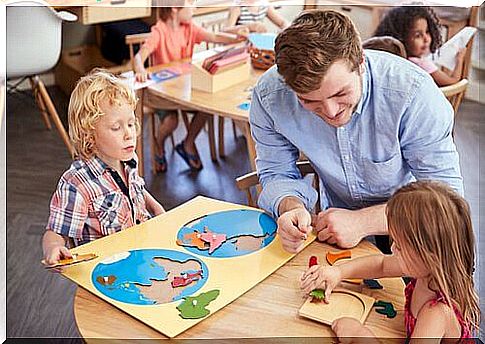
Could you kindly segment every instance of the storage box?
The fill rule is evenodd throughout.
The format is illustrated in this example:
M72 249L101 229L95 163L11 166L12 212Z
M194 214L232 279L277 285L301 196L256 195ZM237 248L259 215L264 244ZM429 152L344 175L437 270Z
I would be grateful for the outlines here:
M191 79L192 83L192 88L198 90L210 93L214 93L232 86L250 78L250 73L251 67L248 59L245 63L228 70L222 71L216 74L211 74L201 67L201 62L193 63Z
M80 22L85 25L117 21L131 19L147 17L151 15L151 0L86 0L84 6L74 8L74 10L80 19Z
M61 58L55 69L55 83L68 95L72 92L78 79L95 67L100 67L105 68L114 74L118 74L130 70L130 65L125 65L119 66L103 58L99 48L95 46L87 45L89 46L82 46L66 49L64 49L61 55Z

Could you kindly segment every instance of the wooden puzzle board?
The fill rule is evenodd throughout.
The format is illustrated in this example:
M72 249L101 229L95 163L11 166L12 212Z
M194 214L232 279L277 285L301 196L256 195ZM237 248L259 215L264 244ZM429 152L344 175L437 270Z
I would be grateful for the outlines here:
M328 304L323 302L311 302L311 298L308 298L300 309L299 314L304 317L321 322L327 325L331 325L334 320L343 317L351 317L357 319L363 324L372 309L375 299L369 296L341 288L336 288L332 293Z
M66 269L63 275L92 293L169 337L174 337L206 318L186 320L180 317L179 312L176 308L182 301L176 301L153 305L138 305L117 301L105 295L97 290L92 281L92 272L100 262L107 258L126 251L144 249L158 249L175 251L196 256L176 244L177 234L180 228L191 221L208 214L229 210L246 209L253 209L248 207L202 197L197 197L192 200L164 214L139 225L73 249L72 252L81 254L94 253L98 255L97 259L75 265ZM216 289L220 291L220 295L206 307L213 314L255 286L295 256L284 251L277 235L274 240L266 247L258 251L242 256L227 258L219 258L195 256L206 265L209 272L207 282L193 295L198 295ZM307 246L316 238L312 236L306 241Z

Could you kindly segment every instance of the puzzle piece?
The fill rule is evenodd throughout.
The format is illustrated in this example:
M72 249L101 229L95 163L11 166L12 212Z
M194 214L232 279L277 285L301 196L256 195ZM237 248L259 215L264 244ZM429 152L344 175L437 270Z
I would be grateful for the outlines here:
M325 291L322 289L313 289L309 294L312 298L311 302L314 303L325 301Z
M194 273L182 273L181 276L175 276L172 282L171 283L173 288L181 287L186 286L202 278L202 270L200 270Z
M227 238L226 234L223 234L215 233L209 230L207 226L205 227L204 228L204 232L200 234L200 239L209 244L209 254L213 253L216 249L220 247L227 239Z
M309 294L312 298L311 302L317 303L315 302L321 302L325 300L325 293L323 289L313 289ZM309 267L311 267L315 265L318 265L318 258L315 256L311 256L309 259Z
M382 285L376 280L374 279L364 279L363 282L371 289L383 289Z
M397 314L397 313L392 303L379 300L380 301L375 302L374 305L376 312L387 316L387 318L394 318Z
M220 291L216 289L217 290L212 290L205 293L202 293L197 296L193 297L185 297L183 302L179 305L176 308L180 311L179 315L184 319L197 319L202 318L210 314L210 311L205 308L214 300L218 297Z
M347 251L335 252L330 252L332 251L327 252L326 257L327 262L331 265L334 265L335 262L341 259L350 259L351 257L351 251L349 250L345 250Z
M206 249L206 242L201 239L201 235L198 231L194 231L194 232L187 234L183 235L183 240L177 240L177 245L182 246L192 246L196 247L201 250Z
M97 255L93 253L88 253L90 254L72 254L72 258L68 258L59 260L58 263L51 265L46 265L45 259L40 262L44 264L47 269L59 267L68 266L82 262L88 261L94 259L98 257Z

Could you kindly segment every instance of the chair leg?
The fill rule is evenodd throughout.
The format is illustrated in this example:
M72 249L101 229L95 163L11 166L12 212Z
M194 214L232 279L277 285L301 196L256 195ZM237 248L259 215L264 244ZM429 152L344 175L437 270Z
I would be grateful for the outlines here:
M188 116L186 111L183 111L179 109L177 111L181 116L183 120L186 130L188 131L190 124L190 120L189 122Z
M232 121L232 125L233 131L234 139L237 139L237 135L236 124L234 119L230 120Z
M217 161L217 155L216 151L214 122L214 116L210 115L207 121L209 129L208 130L208 135L210 151L212 161L215 162Z
M155 113L150 114L151 124L151 138L150 138L152 157L151 161L152 167L152 173L155 174L156 172L156 167L155 156L158 150L157 131L157 122Z
M36 75L35 79L35 83L38 88L41 95L43 101L46 106L49 113L56 127L58 132L67 148L71 157L74 157L74 149L64 127L60 119L53 103L47 91L43 82Z
M224 133L224 117L222 116L218 116L218 131L219 157L223 158L224 156L225 158Z
M39 92L39 88L36 85L34 81L33 77L29 77L29 81L31 85L32 91L33 91L35 100L40 111L45 125L48 130L51 130L52 128L49 118L49 114L48 113L44 102Z

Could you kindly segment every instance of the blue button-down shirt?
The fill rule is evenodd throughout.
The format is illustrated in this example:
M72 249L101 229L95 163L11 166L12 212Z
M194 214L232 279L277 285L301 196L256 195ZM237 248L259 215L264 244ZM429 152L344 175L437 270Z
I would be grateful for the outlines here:
M302 151L320 176L320 196L322 209L333 207L357 209L386 202L396 189L416 179L431 179L444 181L463 195L463 183L459 165L459 158L451 135L453 126L453 109L429 75L411 62L388 53L366 50L365 71L363 75L362 97L355 110L349 123L339 128L332 127L312 112L303 108L296 95L285 83L275 67L267 71L260 79L253 92L250 114L251 131L256 144L257 157L256 162L258 174L263 187L259 200L259 205L277 217L279 203L285 196L295 196L302 200L307 209L313 209L317 199L317 193L307 181L302 179L295 163Z

